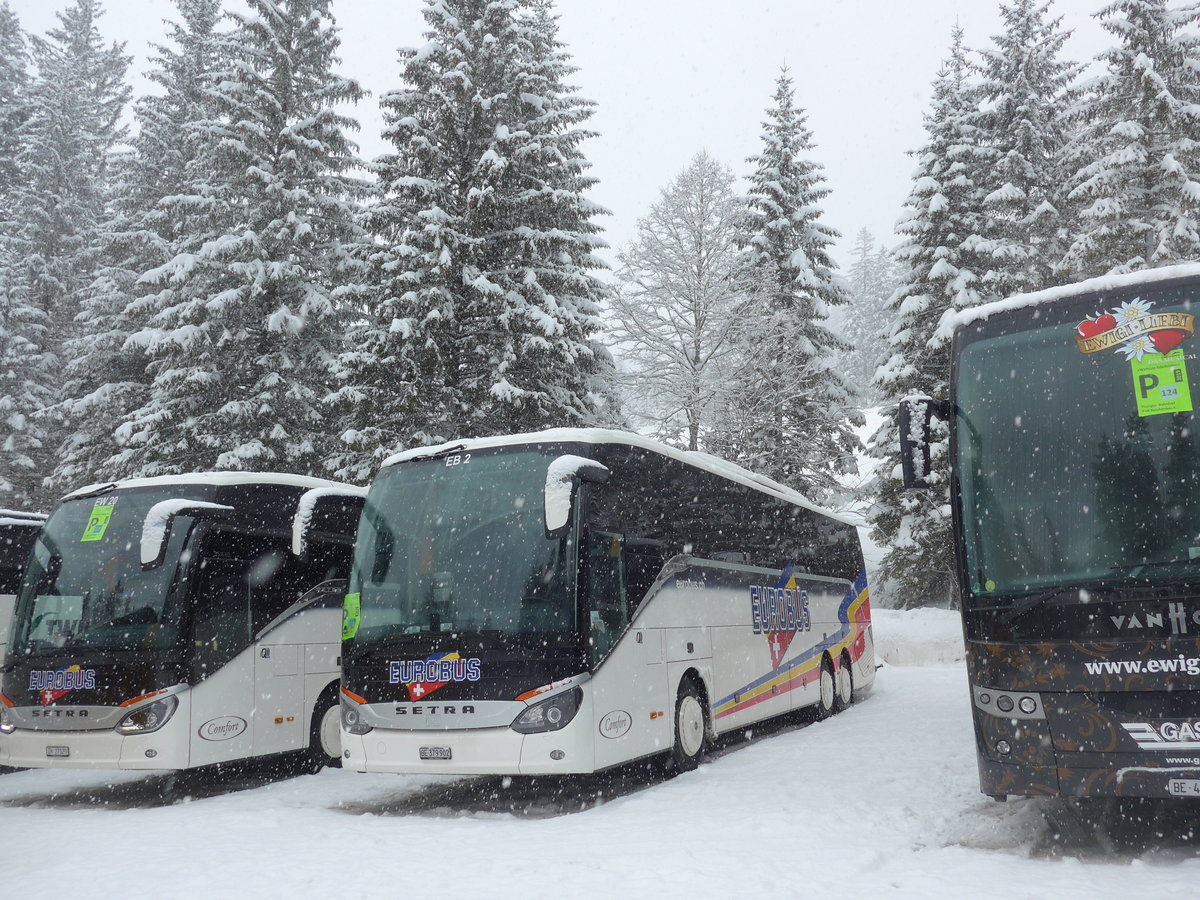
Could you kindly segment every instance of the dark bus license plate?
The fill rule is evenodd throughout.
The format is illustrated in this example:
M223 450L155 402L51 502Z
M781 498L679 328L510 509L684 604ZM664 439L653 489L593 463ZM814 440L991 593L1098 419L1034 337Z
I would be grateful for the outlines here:
M452 751L450 747L419 747L419 758L423 760L448 760L452 759Z
M65 746L46 746L46 756L50 758L67 758L70 754L69 747Z

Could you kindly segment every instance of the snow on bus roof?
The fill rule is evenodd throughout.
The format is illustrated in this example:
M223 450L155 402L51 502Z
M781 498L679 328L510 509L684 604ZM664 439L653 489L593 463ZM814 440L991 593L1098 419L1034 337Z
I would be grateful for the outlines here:
M48 518L47 514L37 512L6 509L0 509L0 517L7 519L18 519L28 521L44 522Z
M44 523L44 519L40 518L37 519L28 517L12 517L0 515L0 527L17 527L33 529L40 529Z
M126 489L177 485L202 486L221 486L251 484L279 484L309 489L322 488L348 488L352 486L324 479L284 473L204 472L130 479L114 482L101 482L79 488L64 496L63 501L84 496L110 486L114 489Z
M1182 278L1200 278L1200 263L1188 263L1119 274L1102 276L1075 283L1017 295L982 305L959 310L949 310L943 316L939 324L936 337L944 340L950 338L957 329L989 318L993 315L1015 309L1038 305L1086 293L1101 293L1143 286L1150 287L1164 281Z
M703 452L680 450L637 434L617 430L596 428L590 429L557 428L531 433L449 441L440 445L414 448L396 453L384 460L381 469L421 457L441 454L460 449L465 452L492 447L548 443L618 444L636 447L660 454L786 500L791 503L833 518L846 524L855 524L847 516L820 506L793 489L771 479L754 473L736 464Z

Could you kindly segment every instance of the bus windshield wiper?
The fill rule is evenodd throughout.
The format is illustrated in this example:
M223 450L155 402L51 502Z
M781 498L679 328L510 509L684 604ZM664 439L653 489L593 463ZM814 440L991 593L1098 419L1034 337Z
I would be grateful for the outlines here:
M1095 583L1089 584L1077 584L1065 585L1024 596L1007 606L982 607L983 611L1002 611L998 618L1005 623L1010 623L1033 609L1055 600L1063 599L1073 594L1078 600L1080 592L1105 586Z
M1129 571L1136 577L1143 569L1158 567L1171 567L1186 564L1193 564L1200 565L1200 558L1188 557L1156 560L1113 566L1111 570L1120 572Z

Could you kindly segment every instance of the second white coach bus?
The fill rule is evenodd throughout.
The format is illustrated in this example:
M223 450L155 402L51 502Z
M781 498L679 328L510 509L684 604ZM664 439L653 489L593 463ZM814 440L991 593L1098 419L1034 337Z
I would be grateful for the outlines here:
M805 707L822 716L838 711L873 684L875 669L867 585L856 528L782 486L707 455L680 452L630 434L599 430L554 430L531 435L475 440L408 452L387 460L371 487L360 525L343 624L342 737L346 767L359 771L526 775L588 773L661 753L675 771L693 768L716 735Z
M340 618L355 529L365 493L362 489L297 475L205 473L98 484L66 496L41 529L20 588L7 655L0 671L0 766L179 770L285 753L304 752L313 766L337 763L340 753L337 701Z

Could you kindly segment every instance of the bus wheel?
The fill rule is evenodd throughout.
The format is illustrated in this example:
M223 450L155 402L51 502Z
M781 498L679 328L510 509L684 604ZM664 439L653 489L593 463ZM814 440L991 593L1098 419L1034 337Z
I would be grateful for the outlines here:
M672 773L694 770L703 758L706 747L707 733L706 712L703 698L695 682L690 678L685 678L680 686L677 698L675 714L674 741L670 759Z
M816 713L816 720L822 720L827 718L835 712L836 695L835 676L831 662L828 657L823 657L821 667L819 682L819 696Z
M840 659L839 667L835 675L835 689L834 712L839 712L851 705L853 697L853 676L848 657L844 653Z
M313 765L313 771L318 771L325 767L341 767L341 734L340 711L335 694L326 693L319 698L313 712L310 734L309 755Z

